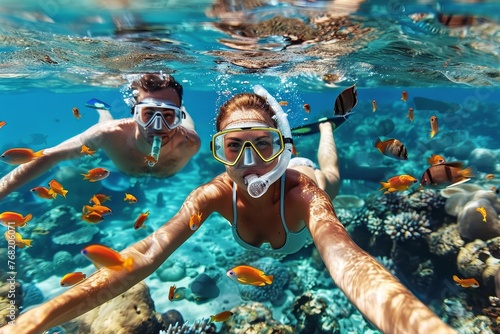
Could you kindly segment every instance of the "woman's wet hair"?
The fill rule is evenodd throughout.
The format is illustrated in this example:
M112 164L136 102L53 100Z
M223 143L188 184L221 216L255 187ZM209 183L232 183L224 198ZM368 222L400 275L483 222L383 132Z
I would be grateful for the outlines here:
M183 88L181 84L176 81L174 77L168 74L149 73L142 76L138 79L133 81L129 87L133 90L140 90L148 92L152 92L168 88L171 88L175 90L179 97L180 101L182 101L183 93Z
M272 119L274 128L278 126L274 118L275 113L273 109L270 105L265 98L257 94L249 93L241 93L234 96L223 104L220 108L219 112L216 118L216 127L217 131L221 131L220 125L222 121L226 118L232 113L238 110L254 110L260 113L262 112L267 115Z

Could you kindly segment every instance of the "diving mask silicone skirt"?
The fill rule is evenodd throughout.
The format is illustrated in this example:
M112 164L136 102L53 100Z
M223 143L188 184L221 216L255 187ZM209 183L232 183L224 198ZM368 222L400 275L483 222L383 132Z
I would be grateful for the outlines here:
M147 98L134 106L134 119L139 125L145 128L152 127L157 130L161 130L162 125L170 129L174 129L180 125L182 121L182 110L171 102L169 101L159 100Z
M265 162L270 162L280 155L284 149L284 140L283 136L279 130L275 128L263 127L252 127L248 128L238 128L225 130L217 133L212 137L211 146L212 153L215 159L226 165L232 166L236 164L242 155L246 148L253 148L254 152Z

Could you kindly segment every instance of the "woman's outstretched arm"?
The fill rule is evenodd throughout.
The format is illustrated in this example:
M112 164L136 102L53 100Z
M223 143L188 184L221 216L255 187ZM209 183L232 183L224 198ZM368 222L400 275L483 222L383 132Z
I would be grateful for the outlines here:
M202 221L212 213L209 196L217 193L210 191L210 184L198 188L190 194L177 214L169 221L151 235L120 252L123 258L132 257L134 261L131 272L124 270L116 271L103 267L83 281L62 294L23 314L15 320L15 326L9 325L0 328L0 334L38 334L48 329L75 318L110 300L126 291L155 271L165 260L193 234L188 224L193 212L202 213Z
M309 228L315 244L331 276L335 282L362 314L384 333L399 333L410 334L414 333L427 334L440 334L457 333L446 324L408 290L389 272L372 257L354 243L334 213L332 204L327 195L319 191L315 191L311 196L309 211Z

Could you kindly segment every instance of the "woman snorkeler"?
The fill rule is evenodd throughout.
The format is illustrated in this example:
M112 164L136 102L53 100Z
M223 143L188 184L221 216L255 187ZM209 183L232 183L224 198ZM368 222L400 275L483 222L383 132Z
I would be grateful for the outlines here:
M226 172L194 190L187 198L176 215L152 234L121 252L123 258L133 258L134 262L130 271L124 270L119 271L103 268L69 290L49 301L23 314L17 319L15 327L8 325L0 329L0 333L38 333L74 318L121 294L151 274L179 247L186 241L213 212L217 212L230 222L234 236L238 243L247 249L258 249L266 242L274 252L295 253L304 246L306 236L310 234L332 278L364 316L384 333L437 333L441 334L456 333L412 294L390 273L372 257L354 243L337 217L330 196L320 187L325 187L333 198L338 188L338 173L327 171L325 180L312 167L303 165L287 168L291 155L292 145L289 124L277 101L258 85L253 93L236 94L222 106L216 120L217 133L213 136L211 144L213 154L216 159L226 165ZM328 144L334 155L333 161L336 165L333 136L326 126L322 130L326 131L326 137L321 140ZM198 224L189 223L194 214L202 219Z

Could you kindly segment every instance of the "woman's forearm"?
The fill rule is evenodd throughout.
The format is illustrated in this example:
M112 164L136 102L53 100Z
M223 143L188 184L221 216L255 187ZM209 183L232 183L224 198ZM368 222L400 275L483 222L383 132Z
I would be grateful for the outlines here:
M377 327L384 333L399 333L410 334L414 333L429 334L440 334L457 333L446 324L412 294L391 274L371 256L359 248L350 238L342 227L335 224L324 224L315 231L319 237L315 238L315 242L324 262L336 284L341 288L352 303Z

